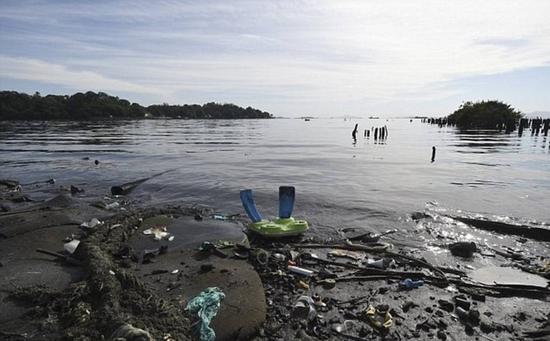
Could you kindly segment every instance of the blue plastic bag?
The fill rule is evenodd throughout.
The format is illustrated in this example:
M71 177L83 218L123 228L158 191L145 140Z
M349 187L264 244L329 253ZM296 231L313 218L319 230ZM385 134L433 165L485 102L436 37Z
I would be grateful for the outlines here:
M210 326L210 322L216 315L220 307L220 303L225 298L225 294L217 287L209 287L191 300L188 303L185 309L191 313L196 314L199 319L193 326L193 332L198 336L201 341L215 341L215 332Z
M421 280L419 280L415 281L409 278L405 278L407 279L401 281L399 284L399 286L403 289L412 289L417 288L423 285L425 283Z

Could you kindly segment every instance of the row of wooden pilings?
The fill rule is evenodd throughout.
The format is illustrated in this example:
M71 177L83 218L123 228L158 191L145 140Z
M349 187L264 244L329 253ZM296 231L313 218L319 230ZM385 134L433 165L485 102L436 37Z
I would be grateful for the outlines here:
M387 139L388 134L388 130L386 125L381 127L371 127L371 129L365 129L364 132L364 136L365 138L369 138L372 132L375 141L376 140L383 140ZM352 132L352 137L355 141L357 137L358 125L358 124L355 124L354 130Z
M535 135L537 136L540 134L547 136L550 129L550 119L544 119L539 117L537 118L530 118L532 119L524 118L520 119L519 122L515 121L511 121L503 123L495 127L497 129L500 131L504 130L508 133L515 131L517 127L519 137L522 136L524 129L531 129L531 135ZM455 123L450 121L445 117L440 118L423 118L421 122L431 124L436 124L440 127L447 126L455 126Z
M523 133L523 130L527 128L531 130L531 135L535 135L538 136L542 131L542 135L547 136L550 129L550 119L544 119L540 118L528 119L524 118L519 121L518 133L520 137Z

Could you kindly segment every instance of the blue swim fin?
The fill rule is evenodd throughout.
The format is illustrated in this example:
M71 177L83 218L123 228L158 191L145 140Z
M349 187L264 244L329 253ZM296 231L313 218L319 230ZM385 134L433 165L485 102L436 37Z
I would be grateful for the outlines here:
M290 218L292 214L295 198L295 187L291 186L280 186L279 189L279 218Z
M244 208L248 216L254 223L262 220L262 218L257 209L255 205L253 197L252 190L249 189L240 191L240 198Z

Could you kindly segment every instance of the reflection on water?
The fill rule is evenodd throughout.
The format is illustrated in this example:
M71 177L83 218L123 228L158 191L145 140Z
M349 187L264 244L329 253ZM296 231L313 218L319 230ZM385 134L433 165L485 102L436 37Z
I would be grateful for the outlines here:
M134 196L145 205L170 202L203 203L227 212L241 212L237 191L243 188L255 189L261 211L276 213L277 187L283 184L297 185L297 214L307 217L316 226L329 232L344 226L385 229L412 211L422 210L426 202L436 201L447 207L491 214L550 220L550 156L547 137L478 131L461 132L451 128L441 128L406 119L345 121L340 119L314 119L308 121L289 119L270 120L161 120L86 122L3 122L0 126L0 161L1 177L11 177L26 182L55 178L62 184L77 184L86 188L89 195L106 193L110 185L138 179L169 169L173 170L142 185ZM372 133L368 139L360 132L382 124L388 127L388 138L382 141L374 141ZM353 142L351 135L355 123L359 124L357 139ZM433 145L437 148L436 162L430 163Z

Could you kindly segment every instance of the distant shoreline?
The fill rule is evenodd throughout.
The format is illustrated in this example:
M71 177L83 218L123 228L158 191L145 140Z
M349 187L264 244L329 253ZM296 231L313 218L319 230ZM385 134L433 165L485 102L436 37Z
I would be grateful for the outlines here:
M139 119L266 119L273 118L273 114L250 107L245 108L232 104L226 103L222 104L211 102L202 105L196 104L170 105L166 103L152 105L145 107L137 103L131 103L130 101L101 92L96 93L91 91L84 93L76 93L72 95L51 95L43 96L38 92L33 95L11 91L0 91L0 121L15 120L32 120L36 121L65 120L80 121L122 119L128 120Z

